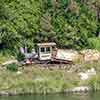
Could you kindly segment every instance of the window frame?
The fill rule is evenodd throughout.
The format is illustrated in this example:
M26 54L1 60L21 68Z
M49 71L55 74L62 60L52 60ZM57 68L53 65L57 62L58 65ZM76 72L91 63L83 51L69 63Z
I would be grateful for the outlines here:
M41 53L45 53L46 55L46 53L50 53L51 49L49 46L47 47L41 47L40 50Z
M45 48L43 47L41 47L40 50L41 53L45 53Z
M50 53L51 49L50 51L50 47L46 47L45 50L46 53Z

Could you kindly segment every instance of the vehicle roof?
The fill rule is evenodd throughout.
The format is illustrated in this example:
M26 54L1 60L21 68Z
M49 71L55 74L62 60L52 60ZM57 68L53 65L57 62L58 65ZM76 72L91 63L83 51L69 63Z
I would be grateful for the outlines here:
M55 46L57 44L54 42L50 42L46 43L38 43L37 46Z

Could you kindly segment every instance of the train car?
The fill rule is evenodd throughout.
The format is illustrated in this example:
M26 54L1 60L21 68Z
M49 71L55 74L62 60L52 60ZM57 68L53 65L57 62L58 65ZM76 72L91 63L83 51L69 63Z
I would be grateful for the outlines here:
M33 49L34 53L28 54L29 53L25 54L26 61L25 62L30 64L31 63L52 63L50 64L55 63L57 64L62 63L67 64L72 63L71 54L69 54L62 49L58 49L56 46L56 43L52 42L48 42L50 43L38 43L37 42L36 47L34 51Z

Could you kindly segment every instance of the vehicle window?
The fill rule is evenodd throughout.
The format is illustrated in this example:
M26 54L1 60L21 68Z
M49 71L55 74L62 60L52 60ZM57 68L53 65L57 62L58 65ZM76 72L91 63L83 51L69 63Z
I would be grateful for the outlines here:
M41 50L41 52L45 52L45 48L42 47Z
M52 49L55 49L57 47L53 46L52 45Z
M46 47L46 52L50 53L48 52L50 52L50 47Z

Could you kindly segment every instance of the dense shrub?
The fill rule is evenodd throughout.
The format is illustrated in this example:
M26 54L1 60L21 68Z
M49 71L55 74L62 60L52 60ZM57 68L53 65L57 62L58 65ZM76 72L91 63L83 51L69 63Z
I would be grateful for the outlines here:
M28 48L32 48L34 47L34 43L41 42L56 42L58 46L64 48L64 47L69 48L74 48L79 49L87 47L87 39L96 36L97 30L99 33L100 26L98 21L97 21L95 12L91 9L89 8L93 8L93 7L91 0L87 0L88 3L85 4L80 2L79 0L26 0L1 0L0 5L0 47L1 49L6 48L7 50L7 48L11 50L11 52L13 52L15 48L15 52L20 46L28 46ZM99 0L93 0L97 3L93 3L94 4L100 4ZM87 5L87 4L91 4L92 5ZM99 10L99 6L95 6L98 7Z
M15 71L13 72L18 71L18 65L14 63L6 65L6 68L11 71Z
M16 54L16 57L18 61L21 61L25 59L25 56L21 53L20 52Z
M100 38L92 38L88 39L88 41L90 48L100 50Z

